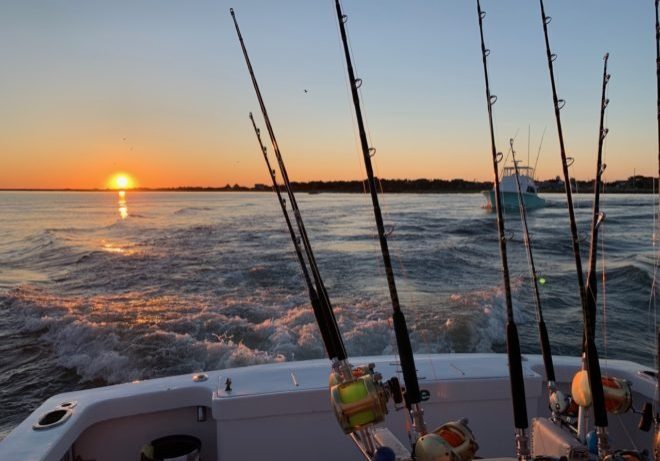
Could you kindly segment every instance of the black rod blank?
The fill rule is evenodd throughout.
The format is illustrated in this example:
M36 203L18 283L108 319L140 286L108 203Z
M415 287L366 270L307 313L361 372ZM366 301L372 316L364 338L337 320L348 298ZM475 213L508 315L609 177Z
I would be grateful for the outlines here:
M360 143L363 155L378 234L393 311L393 323L406 391L406 400L409 408L416 406L421 402L421 397L412 348L403 312L401 311L388 244L377 192L377 186L371 160L374 151L369 146L360 105L358 90L361 80L356 79L351 59L345 24L347 17L343 14L339 0L335 0L336 9L346 62L352 97L359 131ZM418 432L425 433L421 411L417 414L416 423Z
M244 56L267 129L278 163L280 171L294 215L313 278L320 302L323 321L319 323L319 328L327 332L322 336L328 341L325 345L330 360L344 361L347 357L346 351L326 289L321 278L306 230L288 176L274 132L248 55L234 12L233 7L230 11Z
M492 161L494 174L495 198L499 247L501 259L506 308L506 327L507 351L515 429L517 429L516 440L517 455L521 460L530 456L525 431L528 427L528 421L519 337L513 313L512 299L504 227L504 221L502 209L502 201L499 178L498 161L501 156L496 149L492 110L494 104L497 99L490 91L487 63L487 58L490 52L485 46L483 28L483 20L486 14L481 8L479 0L477 0L477 8L480 32L481 46L490 134Z
M571 185L562 129L560 111L564 104L563 100L558 99L554 75L553 64L556 57L550 50L547 26L552 19L545 14L543 0L540 0L541 13L546 47L546 52L552 90L554 110L557 126L567 201L573 250L576 266L577 280L585 327L584 342L588 379L592 394L594 410L594 422L597 430L599 443L599 452L607 452L609 448L605 429L608 424L603 391L598 354L593 336L588 332L591 328L590 313L588 306L579 246L579 241L572 197Z

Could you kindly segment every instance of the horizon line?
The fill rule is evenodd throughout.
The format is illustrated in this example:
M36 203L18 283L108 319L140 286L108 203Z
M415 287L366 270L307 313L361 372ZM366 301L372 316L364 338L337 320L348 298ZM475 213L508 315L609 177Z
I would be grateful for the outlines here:
M261 183L256 183L251 186L240 185L236 183L232 185L228 183L223 186L192 186L146 187L133 187L124 189L114 188L99 188L51 187L40 188L38 187L18 187L14 188L0 187L0 191L5 192L19 192L23 191L28 192L116 192L121 190L141 192L158 191L225 191L229 192L236 191L253 191L257 192L272 191L272 185ZM419 181L436 182L445 182L450 183L456 181L477 185L487 183L493 184L490 180L481 181L477 180L468 180L461 178L446 179L436 178L432 179L424 178L409 179L405 178L399 179L377 178L378 180L388 182L395 182L406 181L415 182ZM292 181L292 184L307 185L314 183L330 184L337 183L358 183L365 182L365 179L354 179L350 180L337 180L325 181L321 180L301 181ZM624 179L618 179L604 182L605 185L610 184L647 179L656 180L654 176L635 175ZM536 178L537 183L557 182L558 177L560 183L564 182L558 176L554 178L541 180ZM574 178L570 178L579 183L592 183L594 179L581 180Z

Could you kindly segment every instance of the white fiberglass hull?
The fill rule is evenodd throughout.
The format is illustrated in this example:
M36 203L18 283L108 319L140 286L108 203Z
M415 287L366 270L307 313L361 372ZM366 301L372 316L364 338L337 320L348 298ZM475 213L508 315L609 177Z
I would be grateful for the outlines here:
M526 211L544 207L546 206L546 201L534 193L530 193L524 192L522 195ZM517 192L501 192L502 204L505 209L518 210L519 208L519 198ZM495 209L495 194L493 190L483 191L482 193L487 200L489 208Z
M329 365L327 359L254 366L208 372L204 381L194 381L191 374L61 394L50 398L0 443L0 460L32 460L93 459L97 461L139 459L142 447L154 439L175 434L192 435L201 441L200 460L313 460L362 459L348 436L340 430L329 403L328 383ZM506 355L501 354L440 354L416 356L421 388L429 390L431 398L424 406L427 423L434 427L466 416L480 446L477 454L482 457L514 456L512 412ZM655 385L654 371L632 362L610 360L603 364L603 373L629 380L633 385L633 404L638 408L654 399ZM523 365L529 419L549 416L541 356L526 356ZM638 416L629 412L623 415L610 417L610 428L616 448L651 448L652 434L636 430ZM62 403L76 402L65 422L48 429L34 430L33 426L44 414L61 409ZM565 390L579 364L578 358L554 357L557 381ZM393 357L353 358L354 365L373 362L386 379L396 374L399 366ZM391 409L385 424L405 443L406 412ZM231 379L231 390L225 390L227 377Z

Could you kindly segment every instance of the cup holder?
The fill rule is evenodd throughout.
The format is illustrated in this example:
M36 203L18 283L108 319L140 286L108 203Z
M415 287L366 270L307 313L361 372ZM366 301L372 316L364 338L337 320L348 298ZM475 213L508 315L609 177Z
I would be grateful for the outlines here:
M70 409L74 408L77 404L77 401L73 400L75 401L66 401L59 404L57 408L60 409Z
M63 408L59 407L44 414L39 418L38 422L33 425L33 430L40 430L49 429L57 426L63 423L68 420L72 416L72 412L70 408Z

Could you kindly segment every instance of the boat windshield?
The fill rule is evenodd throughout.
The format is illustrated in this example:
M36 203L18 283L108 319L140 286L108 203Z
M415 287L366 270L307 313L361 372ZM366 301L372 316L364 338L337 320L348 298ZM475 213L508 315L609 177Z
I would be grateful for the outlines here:
M534 176L534 170L532 167L524 166L518 166L518 171L521 177L522 176L527 176L531 178L535 177ZM504 168L503 176L514 176L515 174L515 169L513 166L509 166Z

